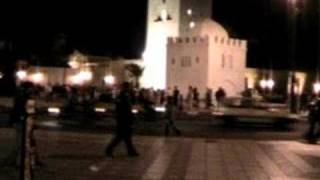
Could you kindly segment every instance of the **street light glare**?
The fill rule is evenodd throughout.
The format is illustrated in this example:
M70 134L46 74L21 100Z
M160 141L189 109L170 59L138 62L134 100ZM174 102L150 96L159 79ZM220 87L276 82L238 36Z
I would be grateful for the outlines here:
M44 76L43 73L39 72L36 73L31 76L32 83L33 82L37 84L40 83L44 80Z
M318 94L320 91L320 82L317 82L313 84L313 87L314 93Z
M19 80L25 80L27 77L27 72L24 70L20 70L16 72L16 75Z
M270 79L268 80L267 80L266 84L267 88L271 89L269 90L273 89L273 88L275 84L274 80Z
M72 60L68 62L68 64L72 69L76 69L80 67L80 63L79 62L75 60Z
M288 2L294 5L296 5L297 1L298 0L288 0Z
M263 79L260 81L260 87L264 89L267 87L267 80Z
M107 75L104 77L104 81L106 84L113 85L115 81L115 77L112 75Z

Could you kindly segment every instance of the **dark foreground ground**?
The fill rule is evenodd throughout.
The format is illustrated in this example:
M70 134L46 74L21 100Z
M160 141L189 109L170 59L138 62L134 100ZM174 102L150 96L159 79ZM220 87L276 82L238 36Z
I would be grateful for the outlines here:
M103 151L106 145L112 136L114 125L114 119L106 119L94 123L67 121L59 121L52 118L39 118L38 123L39 128L35 133L40 154L45 166L35 170L36 179L44 180L63 179L69 180L106 179L116 180L120 179L137 180L169 180L173 179L180 180L186 179L191 180L240 179L320 179L320 145L308 145L301 138L307 127L306 121L300 121L291 125L290 129L284 130L274 129L274 127L264 123L243 123L237 124L232 127L226 127L220 120L203 116L189 116L183 117L176 121L177 126L182 132L182 136L178 137L173 135L164 137L164 122L160 120L150 122L142 121L137 121L135 125L136 133L134 142L141 156L133 158L127 157L123 146L119 146L113 159L105 157ZM3 123L0 129L0 160L3 160L10 150L14 131ZM0 168L0 179L9 180L18 179L18 168L4 166Z

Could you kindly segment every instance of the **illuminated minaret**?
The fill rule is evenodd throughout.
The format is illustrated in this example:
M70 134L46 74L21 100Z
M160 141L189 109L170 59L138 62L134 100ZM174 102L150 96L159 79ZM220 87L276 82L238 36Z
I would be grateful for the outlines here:
M211 1L213 0L149 0L148 5L147 30L146 47L143 56L145 70L142 79L142 85L145 87L152 87L158 89L164 89L166 84L166 65L167 51L166 46L168 37L175 37L184 36L185 34L196 33L197 25L200 22L205 19L211 18L211 8L212 10Z

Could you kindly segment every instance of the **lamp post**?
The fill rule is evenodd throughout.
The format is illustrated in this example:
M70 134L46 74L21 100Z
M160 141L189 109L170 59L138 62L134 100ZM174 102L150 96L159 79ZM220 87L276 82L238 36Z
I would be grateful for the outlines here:
M319 76L320 64L320 32L318 29L318 55L317 53L318 57L317 62L316 77L315 79L316 79L313 85L313 91L318 98L320 91L320 80ZM320 30L320 1L318 1L318 27Z
M313 92L318 96L320 92L320 82L318 81L314 83L313 86Z
M297 113L298 109L297 110L298 98L298 94L295 93L296 80L295 73L295 58L296 38L296 19L298 11L297 6L297 0L288 0L288 9L289 27L290 33L287 34L289 34L289 38L288 38L290 42L289 45L289 58L290 68L291 70L289 74L289 82L290 86L289 95L289 108L291 113Z
M273 80L273 76L271 72L270 72L268 76L263 76L262 80L260 80L259 84L260 86L263 90L264 96L266 92L266 91L270 92L271 95L273 89L275 85L275 81Z

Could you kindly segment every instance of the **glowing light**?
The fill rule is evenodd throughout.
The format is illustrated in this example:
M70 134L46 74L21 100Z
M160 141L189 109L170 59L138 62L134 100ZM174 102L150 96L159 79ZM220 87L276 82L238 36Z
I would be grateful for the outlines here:
M259 84L261 88L265 89L267 86L267 80L263 79L262 79Z
M60 114L60 108L54 107L49 107L48 110L49 113L56 114Z
M319 92L320 94L320 82L317 82L313 84L313 89L314 93L318 94Z
M246 88L253 89L254 88L255 80L252 78L248 78L248 82L247 85L248 87Z
M196 27L195 26L195 21L194 23L193 21L189 23L189 27L192 28Z
M68 62L68 64L72 69L76 69L80 67L80 63L77 61L76 60L74 57L72 60Z
M293 5L296 5L297 1L298 0L289 0L287 1Z
M112 85L115 83L115 77L111 75L106 75L104 78L104 82L107 84Z
M132 109L132 113L137 114L139 111L136 109Z
M161 15L160 15L162 20L165 21L166 21L168 14L166 9L162 9L164 10L161 10Z
M79 73L72 76L70 78L71 83L77 85L81 85L87 82L92 80L93 77L92 72L91 72L87 70L83 71L80 71Z
M187 12L187 13L190 17L192 14L192 9L188 9Z
M266 87L269 89L273 89L273 88L275 84L274 80L270 79L266 81Z
M162 106L157 106L159 107L155 107L155 111L158 112L166 112L166 108Z
M80 71L80 73L78 75L80 79L86 82L87 81L91 81L93 76L92 73L93 72L87 71Z
M105 110L107 109L103 108L96 107L95 110L95 112L101 113L105 113L107 111Z
M19 80L26 80L27 76L27 72L24 70L20 70L16 72L16 75Z
M80 76L78 75L80 74L77 74L70 77L70 79L71 83L75 85L80 85L84 83Z
M4 78L3 77L3 73L1 71L0 73L0 79Z
M35 73L31 76L31 81L35 83L39 83L43 82L44 78L44 77L43 73L39 72Z
M300 89L298 85L295 85L294 88L294 94L301 94L301 93Z

